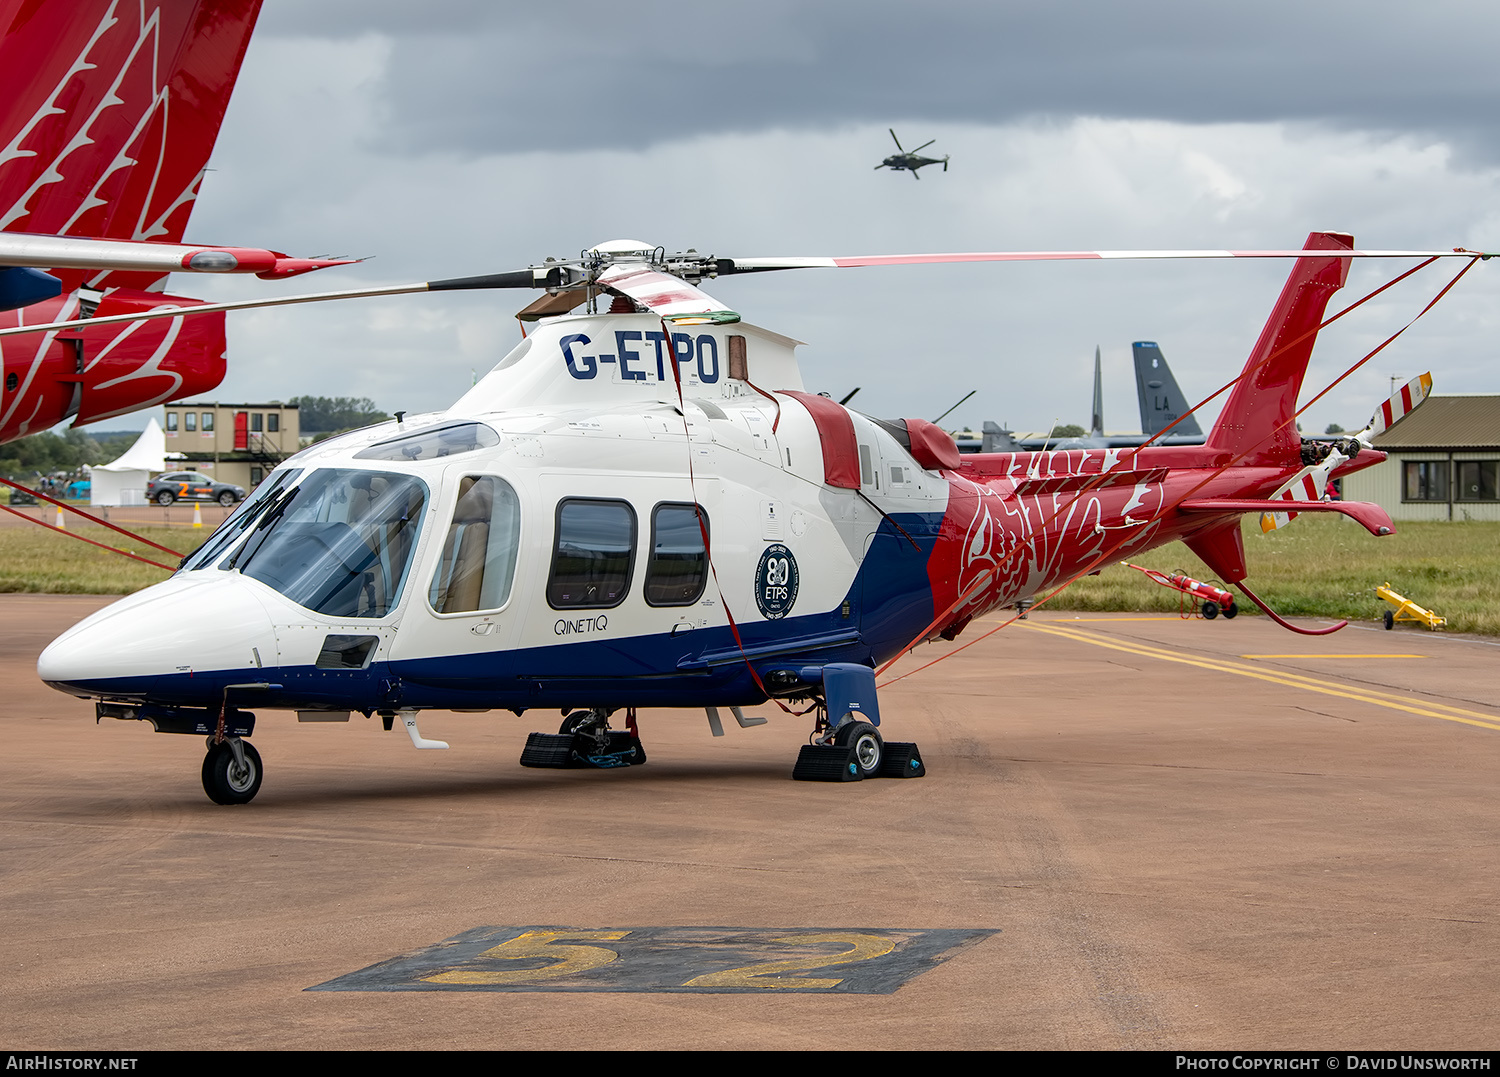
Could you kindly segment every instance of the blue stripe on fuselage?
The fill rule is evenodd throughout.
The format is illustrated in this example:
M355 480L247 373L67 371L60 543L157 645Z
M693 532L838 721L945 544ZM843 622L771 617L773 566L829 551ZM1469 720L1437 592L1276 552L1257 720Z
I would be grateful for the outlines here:
M724 625L677 633L588 640L540 647L374 663L366 670L334 670L300 665L71 682L69 688L76 693L180 706L219 707L226 685L270 681L280 688L235 693L239 708L328 708L366 711L397 708L670 707L752 705L765 699L746 666L732 631ZM873 665L899 652L929 623L935 611L926 567L942 521L942 513L893 516L910 540L886 520L878 528L843 603L827 612L740 624L740 638L758 672L840 661Z

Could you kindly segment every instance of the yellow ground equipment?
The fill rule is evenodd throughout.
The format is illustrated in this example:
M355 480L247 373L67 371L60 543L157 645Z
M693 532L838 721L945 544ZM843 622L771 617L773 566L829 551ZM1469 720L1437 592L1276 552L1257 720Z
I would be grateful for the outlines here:
M1414 603L1392 590L1388 582L1376 588L1376 595L1393 607L1384 611L1383 620L1386 630L1392 629L1396 621L1405 621L1420 622L1435 630L1445 625L1446 619Z

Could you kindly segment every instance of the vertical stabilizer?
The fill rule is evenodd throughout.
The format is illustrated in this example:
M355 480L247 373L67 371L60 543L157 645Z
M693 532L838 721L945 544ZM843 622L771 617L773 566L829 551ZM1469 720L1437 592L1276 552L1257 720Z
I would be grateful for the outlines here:
M112 239L180 241L257 17L261 0L0 0L0 189L0 230ZM161 274L92 273L91 286L158 287ZM87 275L79 271L61 271L65 289L75 288Z
M1189 406L1158 345L1153 342L1138 341L1132 344L1142 432L1149 437L1155 436L1189 412ZM1173 428L1169 437L1185 436L1202 437L1202 432L1195 416L1189 416Z
M1348 258L1306 257L1298 259L1246 364L1244 375L1235 385L1206 444L1208 448L1227 451L1247 463L1295 464L1300 461L1300 436L1293 420L1298 395L1316 339L1316 332L1332 294L1344 285L1348 271ZM1304 250L1352 250L1353 238L1343 233L1310 233Z
M1094 373L1092 419L1090 437L1100 438L1104 437L1102 410L1102 373L1100 348L1096 345Z

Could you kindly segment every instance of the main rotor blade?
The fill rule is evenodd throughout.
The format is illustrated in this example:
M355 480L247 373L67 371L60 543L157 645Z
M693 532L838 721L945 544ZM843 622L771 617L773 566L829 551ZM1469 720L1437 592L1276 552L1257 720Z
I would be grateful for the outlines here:
M164 305L148 312L79 319L0 329L0 337L181 316L312 303L336 300L443 291L545 287L530 269L488 275L397 285L218 303L204 303L178 307Z
M901 153L905 154L906 152L899 142L899 140L895 134L893 128L888 128L892 137Z
M164 272L251 273L269 279L278 279L332 266L352 264L360 259L338 258L293 258L275 251L246 247L161 243L150 241L111 240L21 233L0 233L0 266L70 269Z
M763 257L718 259L718 274L804 268L855 268L873 266L956 263L1085 260L1140 260L1331 257L1340 258L1491 258L1495 253L1462 249L1442 250L1203 250L1033 251L948 253L838 257Z
M914 154L919 152L934 143L937 139L932 139L909 152Z
M147 312L134 313L22 326L0 329L0 337L157 319L218 312L319 302L332 300L405 294L433 290L428 282L416 284L309 294L294 296L175 307L165 305Z

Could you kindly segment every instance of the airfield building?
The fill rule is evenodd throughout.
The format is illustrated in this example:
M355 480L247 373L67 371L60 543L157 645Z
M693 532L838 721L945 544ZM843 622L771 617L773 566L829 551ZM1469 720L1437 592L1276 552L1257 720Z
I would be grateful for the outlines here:
M1386 509L1394 520L1500 520L1500 395L1434 395L1391 429L1373 439L1374 446L1388 453L1388 460L1342 479L1345 499L1376 502Z
M238 404L197 401L165 405L162 423L167 453L180 452L188 466L221 481L252 489L279 463L299 449L300 432L298 405L277 402Z

